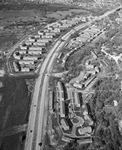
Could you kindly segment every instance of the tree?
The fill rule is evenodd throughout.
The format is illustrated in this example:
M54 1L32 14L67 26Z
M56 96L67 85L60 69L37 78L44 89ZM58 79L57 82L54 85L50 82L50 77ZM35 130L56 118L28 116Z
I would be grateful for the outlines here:
M77 150L77 145L78 147L77 140L73 140L68 143L67 144L63 149L64 150Z
M105 111L103 108L106 107L103 105L107 103L106 102L110 105L112 104L113 100L121 101L119 103L119 109L117 109L117 113L122 116L121 114L122 110L122 95L120 91L120 81L115 79L116 78L109 77L111 78L105 78L97 81L96 85L94 85L95 92L91 99L89 103L91 107L92 112L96 118L96 128L94 132L93 138L94 140L94 144L93 144L96 149L103 150L117 150L122 149L122 136L120 133L118 123L118 116L115 116L115 114L111 112L110 113Z
M71 35L71 39L76 38L80 35L78 34L80 33L76 32L75 33Z

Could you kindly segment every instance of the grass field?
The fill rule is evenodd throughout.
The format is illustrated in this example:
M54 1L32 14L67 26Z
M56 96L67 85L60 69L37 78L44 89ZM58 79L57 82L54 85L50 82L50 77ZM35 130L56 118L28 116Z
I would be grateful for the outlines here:
M16 5L11 7L9 5L4 7L0 6L0 51L5 51L9 52L9 49L26 34L31 33L33 28L36 27L34 23L37 22L39 26L43 21L47 22L50 20L64 19L67 15L74 15L75 12L77 14L82 13L80 14L88 13L87 11L74 9L72 7L70 8L66 7L68 6L56 5L51 5L47 6L41 10L42 7L37 6L35 7L32 5L27 8L26 6L20 6ZM25 82L25 80L21 79L19 79L11 78L6 75L2 80L4 87L0 89L0 94L2 94L2 100L0 103L0 150L23 150L23 148L24 142L20 142L23 135L23 132L13 135L4 137L4 133L6 133L10 129L15 126L26 124L28 121L29 108L30 104L30 100L28 96L28 91Z
M19 79L11 78L6 75L2 80L2 82L4 86L1 90L0 88L0 92L2 95L2 100L0 103L0 142L0 149L5 150L10 150L11 147L11 150L22 150L22 147L20 147L24 144L20 142L20 140L22 136L23 133L22 132L18 134L8 136L4 137L4 133L8 134L8 135L10 134L6 132L8 128L9 129L12 129L12 127L20 125L26 124L28 120L28 115L30 100L29 102L28 91L25 82L23 79ZM13 131L8 131L11 132Z
M43 18L41 14L34 10L10 10L6 11L0 10L0 19L1 17L0 23L0 27L4 27L4 29L0 31L0 51L9 51L10 48L25 35L32 32L32 29L37 26L42 22Z
M0 22L0 26L9 24L16 21L16 22L21 21L30 21L28 20L40 21L43 17L41 12L34 10L10 10L6 11L0 10L0 16L1 20Z
M54 20L67 18L65 17L70 16L76 14L87 14L90 12L88 11L74 8L62 5L61 6L56 4L55 5L51 5L44 5L44 7L43 9L42 5L37 6L39 5L32 6L34 5L29 5L28 7L23 5L18 6L19 5L12 5L10 8L10 5L5 6L4 10L2 6L2 9L0 4L0 51L5 51L9 52L9 49L18 41L25 35L32 32L33 29L38 26L43 22L47 22L48 23ZM23 10L21 7L23 6ZM12 9L13 7L13 11ZM18 7L18 11L17 9Z
M86 15L90 12L85 10L79 9L71 9L67 11L60 11L49 13L47 13L46 17L51 18L59 19L63 19L68 16L76 14L79 14Z

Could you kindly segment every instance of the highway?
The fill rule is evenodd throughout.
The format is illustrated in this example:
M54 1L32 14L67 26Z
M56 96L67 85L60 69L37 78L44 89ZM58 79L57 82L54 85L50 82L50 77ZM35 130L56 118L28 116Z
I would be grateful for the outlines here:
M34 149L40 149L40 146L37 144L40 143L41 139L42 130L39 129L42 129L43 122L42 120L44 111L45 93L45 88L47 81L48 78L47 73L47 68L49 64L51 65L51 63L53 60L54 55L56 51L62 47L65 43L64 41L62 42L59 40L58 40L46 58L40 70L40 75L38 79L37 78L36 83L33 94L33 98L31 107L28 127L27 138L25 145L25 150L31 150L33 146L37 148ZM66 37L70 36L71 30L70 32L62 37L62 38L69 39ZM41 93L41 98L40 96ZM73 30L72 32L74 32ZM34 131L34 135L33 133Z
M6 65L8 69L8 73L12 73L12 69L10 64L9 61L10 57L17 47L22 44L25 40L27 40L30 34L30 33L26 35L19 41L11 48L9 54L7 56L7 60ZM100 20L105 17L106 17L116 11L117 9L122 8L122 6L118 6L118 7L110 11L109 11L102 15L88 22L83 24L82 28L89 25L93 22L99 20ZM40 30L40 27L39 27L34 31L32 31L31 35L35 33L39 30ZM74 28L77 32L81 27L81 25L78 26Z
M66 34L60 39L58 40L48 54L43 63L40 70L40 74L38 78L37 77L36 82L33 94L31 107L30 112L29 121L28 126L26 139L25 146L25 150L43 150L43 136L45 131L46 125L47 116L46 111L47 110L46 106L48 103L47 95L48 91L48 87L49 75L52 69L53 65L53 63L59 52L63 47L66 43L71 35L72 34L76 31L77 31L89 25L95 21L103 18L117 10L118 8L122 8L122 6L120 6L113 10L108 12L101 16L97 18L82 25L79 25L70 31ZM42 145L40 147L39 143L41 143L42 141ZM61 40L62 38L63 40L63 41Z

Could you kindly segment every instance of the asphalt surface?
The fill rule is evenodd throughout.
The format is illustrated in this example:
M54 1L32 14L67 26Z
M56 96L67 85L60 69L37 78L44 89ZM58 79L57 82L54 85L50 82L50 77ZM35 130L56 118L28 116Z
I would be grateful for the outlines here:
M44 129L45 130L43 127L46 127L46 120L47 118L44 114L46 106L45 106L48 102L47 96L48 88L49 75L51 71L52 65L53 67L53 62L58 54L59 52L63 47L67 41L71 34L71 31L62 37L63 41L64 40L63 42L59 40L55 43L54 47L51 49L44 62L40 70L40 75L36 82L34 90L33 97L30 114L28 126L27 136L25 146L25 150L42 150L43 148L43 142L41 146L38 144L44 141L43 140ZM89 22L82 25L78 25L78 26L74 28L76 30L72 30L72 33L81 29L97 20L100 20L105 17L109 15L115 11L120 8L122 8L122 6L120 6L113 10L105 13L105 14ZM44 122L45 124L43 124Z

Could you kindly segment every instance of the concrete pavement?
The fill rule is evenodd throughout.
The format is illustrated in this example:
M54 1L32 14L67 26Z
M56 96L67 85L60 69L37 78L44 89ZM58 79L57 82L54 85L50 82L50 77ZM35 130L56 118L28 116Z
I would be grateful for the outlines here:
M48 82L49 78L47 75L47 73L50 73L53 63L53 62L57 55L60 50L64 46L71 34L72 34L76 31L72 30L69 32L61 38L65 41L61 42L61 40L57 41L55 45L51 50L45 60L40 70L40 75L38 79L36 80L36 84L34 90L33 98L31 107L29 121L28 125L27 136L25 146L25 150L38 150L43 149L43 144L41 148L39 145L39 143L42 142L43 128L41 128L45 125L43 125L45 104L45 99L47 102L47 93L46 91L48 87ZM79 30L86 26L90 25L93 21L89 21L91 22L85 23L84 25L80 25L74 29ZM103 15L102 15L101 19L107 16L106 15L106 14L110 15L110 12ZM113 13L116 9L114 11L110 11ZM96 21L95 19L94 21ZM46 117L45 119L47 119ZM122 6L121 7L122 9Z

